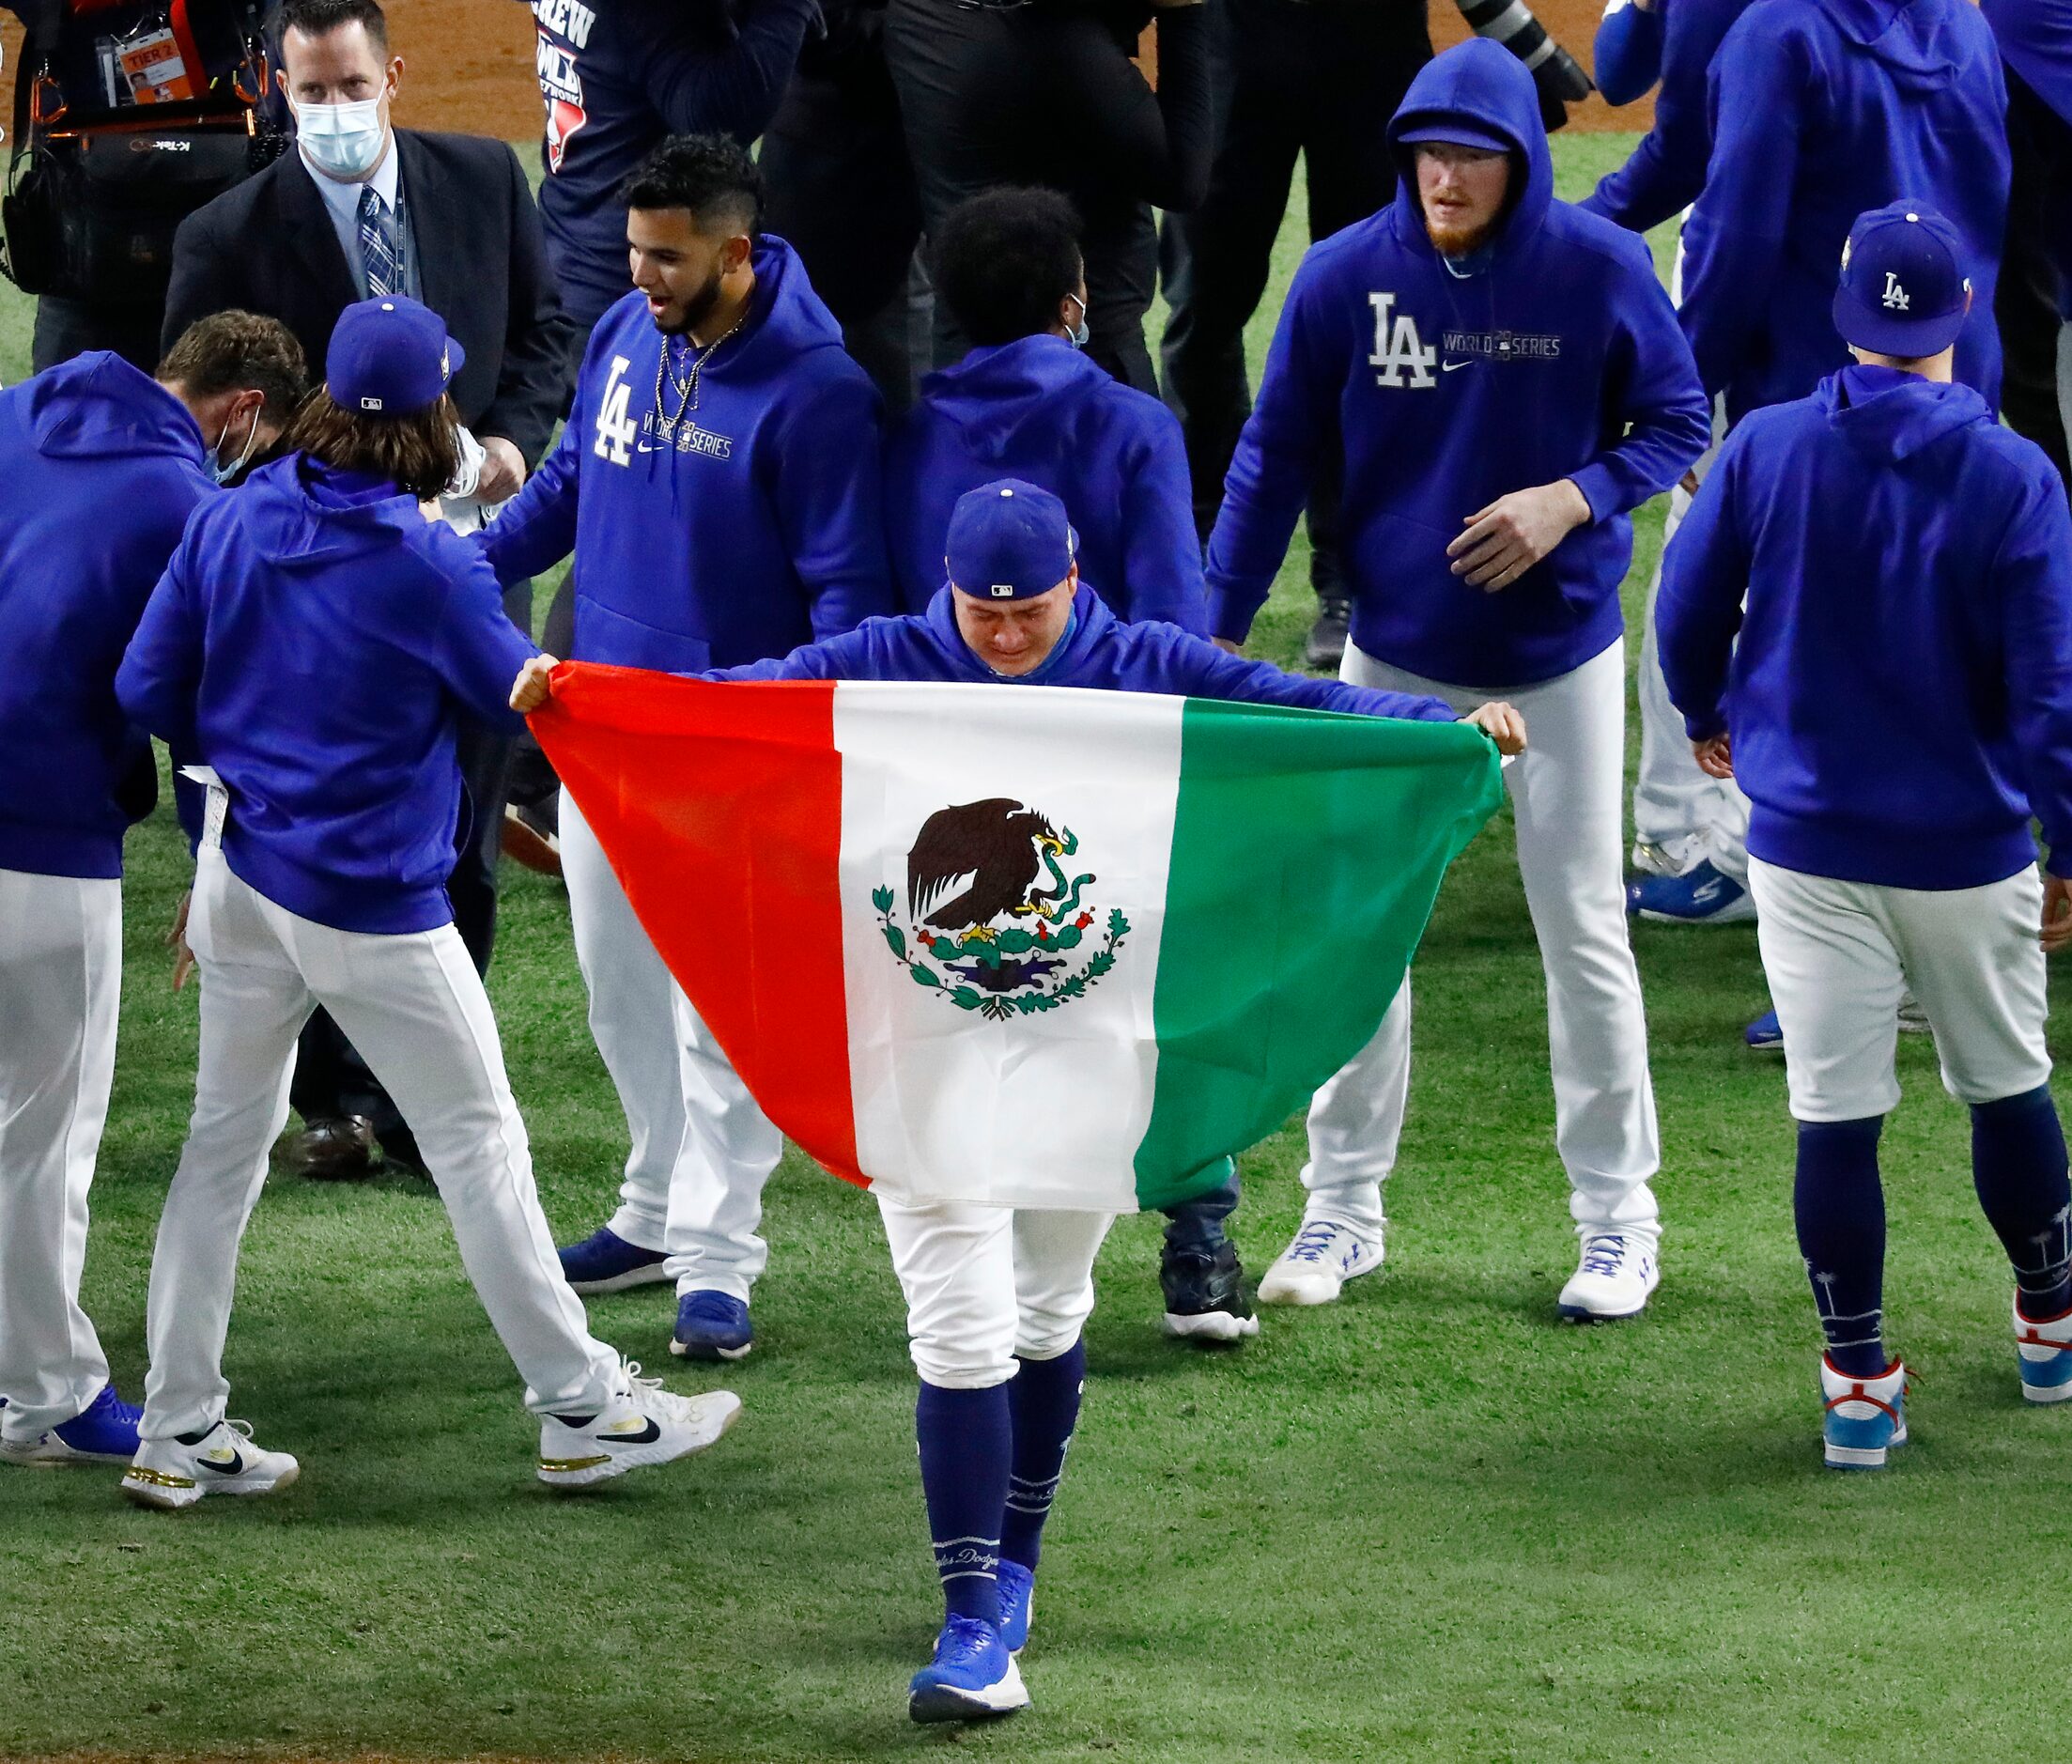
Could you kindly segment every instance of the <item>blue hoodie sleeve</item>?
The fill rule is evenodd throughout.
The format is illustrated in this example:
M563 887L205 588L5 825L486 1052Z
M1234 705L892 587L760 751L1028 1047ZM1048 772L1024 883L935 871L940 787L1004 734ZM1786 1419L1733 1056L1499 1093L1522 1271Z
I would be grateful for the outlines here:
M852 629L829 639L799 646L784 657L767 658L729 668L707 671L692 677L719 682L771 681L863 680L889 677L873 665L868 632Z
M1664 553L1655 614L1658 653L1671 701L1684 718L1692 740L1707 739L1727 729L1724 703L1730 662L1750 578L1752 555L1740 528L1738 502L1742 430L1728 440Z
M1224 497L1208 548L1209 618L1212 634L1241 642L1268 596L1308 492L1313 465L1323 437L1337 431L1338 384L1319 342L1316 284L1322 279L1313 247L1298 270L1278 320L1252 413L1245 425L1226 479Z
M153 591L118 669L115 689L125 715L134 726L162 739L178 754L196 753L196 702L203 664L203 624L186 580L192 530L181 543Z
M843 358L841 372L829 374L789 409L783 443L772 450L776 464L775 503L791 561L811 599L811 625L816 637L826 639L852 629L865 618L899 611L886 544L883 511L881 409L877 392L862 372Z
M1452 708L1440 699L1355 687L1338 681L1289 673L1268 662L1231 655L1205 639L1161 631L1152 635L1147 627L1146 639L1160 642L1172 689L1186 696L1415 720L1456 720Z
M2047 868L2055 875L2072 874L2072 517L2058 480L2039 459L1996 555L1993 575L1999 590L2011 730L2022 758L2025 792L2048 846Z
M1709 70L1723 36L1745 0L1657 0L1662 8L1660 76L1653 126L1623 166L1607 175L1581 206L1637 233L1669 220L1695 201L1705 186L1712 135L1708 111ZM1599 71L1600 86L1609 92L1601 63Z
M1704 453L1711 441L1710 407L1674 308L1657 278L1645 247L1638 240L1620 239L1633 248L1628 276L1617 293L1616 325L1606 356L1606 428L1618 439L1570 477L1588 502L1594 521L1622 515L1675 485Z
M428 562L443 576L447 590L443 614L435 633L431 662L453 695L473 718L491 728L515 735L524 727L524 717L509 708L509 693L519 669L539 651L506 616L495 573L479 552L448 528L427 527L431 549Z
M1735 379L1770 302L1787 238L1808 74L1801 40L1775 28L1763 8L1755 8L1730 29L1710 70L1709 107L1713 144L1704 190L1685 227L1681 317L1707 395L1718 395Z
M1664 27L1659 1L1647 10L1628 0L1615 0L1602 15L1596 32L1593 48L1593 76L1607 103L1621 107L1640 100L1660 77Z
M765 132L780 103L808 29L819 17L818 0L751 0L730 45L718 52L693 40L657 46L645 64L646 96L670 132L728 133L746 146Z
M1160 409L1147 429L1145 452L1124 490L1122 509L1130 620L1167 622L1198 637L1209 634L1208 608L1199 538L1194 524L1192 486L1182 430L1170 413Z
M509 586L541 574L572 553L576 537L580 462L580 449L589 439L579 398L556 445L521 488L517 497L473 536L500 581Z

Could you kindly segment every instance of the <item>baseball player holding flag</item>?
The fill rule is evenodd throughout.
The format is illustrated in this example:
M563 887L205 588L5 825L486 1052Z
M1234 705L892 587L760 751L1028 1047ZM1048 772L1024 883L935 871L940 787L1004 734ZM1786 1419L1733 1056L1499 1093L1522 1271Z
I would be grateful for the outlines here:
M1850 232L1832 316L1855 360L1803 398L1752 413L1734 430L1667 556L1659 618L1665 679L1708 773L1738 778L1753 801L1749 843L1762 955L1782 1028L1797 1139L1796 1222L1827 1345L1820 1366L1826 1462L1838 1468L1877 1469L1906 1438L1906 1368L1884 1349L1881 1289L1885 1222L1877 1147L1884 1117L1900 1100L1894 1061L1898 998L1910 986L1934 1028L1945 1087L1971 1108L1974 1186L2015 1272L2014 1326L2021 1392L2033 1402L2072 1399L2072 1261L2065 1142L2049 1087L2045 955L2072 944L2072 884L2056 874L2072 853L2072 521L2059 477L2040 448L1996 426L1985 396L1952 377L1978 279L1958 229L1925 205L1904 201L1861 215ZM2040 878L2029 823L2039 819L2052 856Z

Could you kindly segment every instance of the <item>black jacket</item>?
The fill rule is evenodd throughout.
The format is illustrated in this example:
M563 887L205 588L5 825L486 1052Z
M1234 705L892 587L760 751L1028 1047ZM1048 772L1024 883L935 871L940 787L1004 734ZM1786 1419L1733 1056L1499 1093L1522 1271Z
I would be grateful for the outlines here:
M574 333L546 254L538 215L518 161L509 147L485 137L396 130L394 136L425 302L440 314L467 356L451 390L462 419L478 436L503 436L536 464L561 411ZM294 333L308 357L313 379L320 379L329 338L340 312L358 299L353 276L313 175L293 147L272 165L192 214L178 229L163 334L168 348L191 323L218 311L240 308L276 317Z

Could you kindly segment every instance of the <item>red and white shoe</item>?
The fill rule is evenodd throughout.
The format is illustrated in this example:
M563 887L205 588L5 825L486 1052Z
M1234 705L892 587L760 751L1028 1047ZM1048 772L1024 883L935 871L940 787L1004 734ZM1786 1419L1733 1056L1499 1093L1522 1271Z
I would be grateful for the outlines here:
M1907 1386L1907 1368L1895 1358L1877 1378L1856 1378L1836 1370L1824 1353L1820 1362L1820 1385L1825 1406L1823 1431L1825 1461L1830 1467L1850 1471L1885 1468L1888 1451L1905 1444L1908 1436L1903 1406Z
M2072 1308L2048 1320L2028 1320L2020 1311L2018 1296L2013 1315L2022 1395L2030 1402L2042 1404L2072 1400Z

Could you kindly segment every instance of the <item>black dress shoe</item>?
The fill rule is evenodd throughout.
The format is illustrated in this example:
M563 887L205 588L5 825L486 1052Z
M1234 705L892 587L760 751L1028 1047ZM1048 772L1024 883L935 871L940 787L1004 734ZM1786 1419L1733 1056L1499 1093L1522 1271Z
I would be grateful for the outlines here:
M1165 1248L1159 1276L1166 1308L1163 1325L1167 1335L1210 1342L1234 1342L1258 1333L1259 1323L1242 1289L1243 1270L1234 1246L1226 1240L1214 1250Z
M1320 611L1305 645L1305 661L1310 668L1336 673L1340 666L1350 633L1350 600L1342 597L1322 597L1320 601Z
M318 1181L352 1181L367 1179L374 1168L375 1137L371 1122L363 1116L347 1117L309 1121L301 1132L288 1136L283 1149L284 1163L292 1173Z

